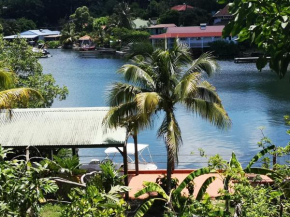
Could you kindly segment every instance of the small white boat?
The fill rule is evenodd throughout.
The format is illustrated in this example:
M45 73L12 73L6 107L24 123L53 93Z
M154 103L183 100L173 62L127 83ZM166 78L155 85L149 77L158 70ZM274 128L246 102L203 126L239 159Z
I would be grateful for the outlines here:
M84 164L79 168L87 170L88 172L95 171L99 171L100 169L100 164L101 164L107 161L112 161L115 166L116 169L120 169L124 166L123 163L116 163L113 161L115 156L120 153L118 149L114 147L110 147L110 148L105 149L106 158L102 161L98 159L92 159L90 163L88 164ZM151 154L149 149L149 145L147 144L138 144L138 150L139 166L139 170L157 170L157 165L153 162ZM135 154L135 148L133 143L128 143L127 146L128 166L128 170L135 170L135 160L133 159ZM143 156L144 151L147 152L151 162L147 162ZM118 148L122 151L123 151L123 148Z
M149 148L149 145L147 144L138 144L137 147L139 162L139 170L157 170L157 166L153 161ZM135 161L133 158L133 157L135 154L135 150L134 143L128 143L127 146L128 166L128 170L135 170ZM121 154L120 153L117 148L112 147L105 149L105 152L107 155L106 159L111 159L113 160L117 153ZM147 152L151 162L147 162L142 155L146 149ZM122 151L123 151L123 148L118 148Z

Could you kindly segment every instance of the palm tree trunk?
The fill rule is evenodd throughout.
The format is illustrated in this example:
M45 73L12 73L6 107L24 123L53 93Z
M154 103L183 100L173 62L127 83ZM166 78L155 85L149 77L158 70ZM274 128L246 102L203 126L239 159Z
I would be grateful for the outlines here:
M139 175L139 166L138 151L138 144L137 135L135 134L132 136L134 141L135 155L135 174L138 175Z
M166 192L169 196L171 189L171 180L172 176L171 178L172 172L172 157L170 157L169 149L167 145L167 181L166 185L167 187Z

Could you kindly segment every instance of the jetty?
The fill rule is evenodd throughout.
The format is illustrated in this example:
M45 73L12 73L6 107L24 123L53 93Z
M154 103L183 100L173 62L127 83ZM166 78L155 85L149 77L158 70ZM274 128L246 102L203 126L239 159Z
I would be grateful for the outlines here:
M237 63L253 63L258 62L256 61L260 58L258 57L237 57L239 58L234 58L234 62ZM268 62L271 58L270 57L266 57L266 58Z

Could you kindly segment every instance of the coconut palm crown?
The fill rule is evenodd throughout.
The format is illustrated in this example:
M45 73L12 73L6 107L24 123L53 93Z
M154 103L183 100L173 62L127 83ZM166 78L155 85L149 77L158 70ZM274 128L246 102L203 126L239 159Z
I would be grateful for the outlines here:
M151 55L143 56L135 56L132 60L133 64L124 64L118 71L127 83L118 82L113 84L108 95L108 103L111 107L106 119L110 126L115 126L126 123L134 123L136 128L140 130L150 126L154 120L155 116L160 113L164 113L164 119L157 133L158 137L164 138L167 150L167 172L169 192L171 188L170 185L171 173L175 162L178 163L178 151L182 142L181 131L178 123L176 119L175 112L177 103L185 106L187 110L200 116L219 128L226 128L230 126L231 122L228 115L222 105L221 100L218 95L214 86L204 80L205 76L210 76L218 69L218 65L210 53L204 53L197 60L192 60L189 50L186 46L176 41L172 49L166 50L157 49Z
M9 68L4 66L0 61L0 109L10 109L16 107L27 107L29 106L29 102L37 100L40 103L42 103L43 98L39 92L33 89L29 88L14 88L14 80L15 78L13 72Z

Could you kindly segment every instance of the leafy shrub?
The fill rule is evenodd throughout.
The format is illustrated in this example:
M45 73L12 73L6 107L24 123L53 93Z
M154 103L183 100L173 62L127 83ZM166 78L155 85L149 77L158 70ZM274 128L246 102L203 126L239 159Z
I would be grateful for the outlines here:
M120 175L120 171L115 170L114 166L112 162L107 162L100 165L102 172L91 179L87 184L86 189L74 188L68 196L72 203L63 211L63 217L80 216L88 216L92 217L97 216L125 216L125 213L128 207L122 196L124 193L129 191L129 187L123 186L123 178L125 177Z
M45 196L50 193L54 193L58 188L54 181L47 178L42 178L48 173L47 164L41 165L37 163L32 167L30 162L26 163L25 161L21 160L5 161L7 154L11 152L9 149L5 150L0 146L0 205L0 216L25 216L26 212L30 216L38 216L40 209L40 204L46 201Z
M59 47L60 46L60 42L58 41L50 41L46 42L46 44L47 48L54 49Z
M210 50L212 50L213 51L215 55L220 56L236 56L238 53L239 52L238 45L232 41L229 42L224 40L216 40L218 41L211 42L210 45Z

